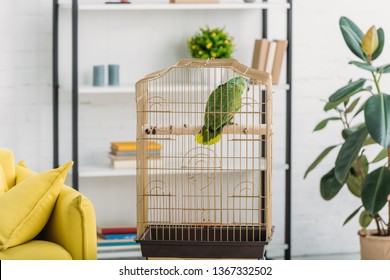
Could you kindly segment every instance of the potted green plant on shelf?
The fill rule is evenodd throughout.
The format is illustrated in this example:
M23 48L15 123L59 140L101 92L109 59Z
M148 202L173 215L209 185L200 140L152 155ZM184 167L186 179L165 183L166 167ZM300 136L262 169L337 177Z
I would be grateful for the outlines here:
M194 58L206 59L211 58L231 58L232 54L234 50L234 38L227 33L223 28L209 28L207 25L206 28L199 28L200 31L196 32L193 37L188 38L188 46L191 56Z
M358 67L366 73L366 77L352 80L346 85L340 88L330 96L324 108L325 113L334 113L320 122L313 131L319 131L326 127L329 122L338 122L342 124L341 135L342 142L328 147L315 159L305 172L304 178L333 150L339 149L333 168L320 179L320 194L326 200L330 200L336 196L345 184L354 196L360 198L359 207L345 220L344 225L360 213L359 222L363 229L359 231L361 247L361 259L390 259L390 135L390 95L384 92L381 86L381 82L390 71L390 64L375 67L374 62L382 53L384 46L384 32L382 28L376 29L374 25L364 34L356 24L346 17L341 17L339 23L342 35L346 44L358 60L348 62L353 66ZM375 224L376 230L366 230L371 223ZM376 152L370 157L369 152ZM388 213L383 215L383 211ZM388 215L387 219L383 218Z

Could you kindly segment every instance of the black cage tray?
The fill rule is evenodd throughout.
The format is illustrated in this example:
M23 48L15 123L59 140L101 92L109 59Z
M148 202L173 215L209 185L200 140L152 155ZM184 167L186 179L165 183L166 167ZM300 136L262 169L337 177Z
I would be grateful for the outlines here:
M232 227L206 226L189 227L185 226L148 226L138 242L140 243L143 257L161 257L184 258L251 258L262 259L264 256L266 245L268 245L268 240L266 240L266 233L264 228L239 226Z

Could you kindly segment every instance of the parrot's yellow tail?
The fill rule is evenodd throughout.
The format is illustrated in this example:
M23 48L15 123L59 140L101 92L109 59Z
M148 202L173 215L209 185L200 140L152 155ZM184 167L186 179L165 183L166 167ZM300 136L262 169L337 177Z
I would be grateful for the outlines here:
M197 143L204 145L212 145L220 141L221 137L221 134L218 132L210 132L204 125L202 128L197 134L195 139Z

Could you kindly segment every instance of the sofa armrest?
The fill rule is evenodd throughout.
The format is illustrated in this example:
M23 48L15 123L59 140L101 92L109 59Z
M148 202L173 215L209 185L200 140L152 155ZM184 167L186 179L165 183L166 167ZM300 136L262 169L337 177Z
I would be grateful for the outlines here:
M71 254L72 258L78 260L87 259L92 260L97 258L97 247L96 224L95 213L94 208L90 200L77 191L69 187L64 185L59 195L50 218L40 237L46 240L54 242L62 246Z

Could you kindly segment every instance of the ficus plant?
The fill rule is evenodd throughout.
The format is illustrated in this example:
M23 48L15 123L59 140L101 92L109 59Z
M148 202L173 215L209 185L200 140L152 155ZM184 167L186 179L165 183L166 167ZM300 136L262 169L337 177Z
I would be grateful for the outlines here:
M364 34L358 26L347 17L341 17L339 21L340 30L346 44L351 52L356 56L358 60L350 61L351 66L360 68L364 76L350 81L330 95L324 107L324 111L330 116L318 123L313 131L319 131L325 128L329 122L338 122L342 124L341 134L343 141L330 146L319 154L305 172L304 178L327 156L334 150L338 151L333 168L323 175L320 181L320 192L323 199L330 200L335 197L345 185L354 196L360 198L360 206L347 217L344 223L345 224L360 213L359 220L360 225L364 228L368 227L373 221L376 225L378 235L390 235L390 112L390 95L384 92L381 86L381 80L386 78L386 74L390 73L390 64L375 67L374 62L382 53L384 46L385 38L383 29L373 26ZM389 217L386 221L379 212L388 204ZM366 152L374 146L378 148L379 153L371 157Z

